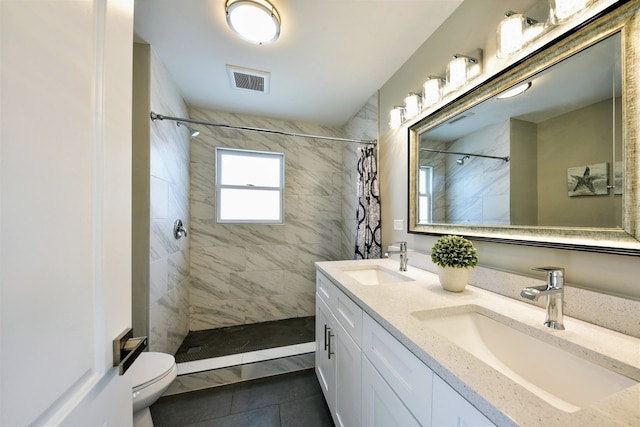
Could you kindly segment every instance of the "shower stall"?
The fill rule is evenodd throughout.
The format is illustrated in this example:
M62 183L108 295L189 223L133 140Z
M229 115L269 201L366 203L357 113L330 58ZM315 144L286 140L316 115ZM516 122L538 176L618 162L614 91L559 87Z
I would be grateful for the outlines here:
M141 334L148 334L150 350L176 354L188 333L287 319L305 318L315 315L315 261L353 258L356 223L356 144L318 138L311 139L277 133L247 132L239 129L201 125L197 122L230 124L241 127L279 129L291 134L324 135L338 139L346 136L363 139L376 139L377 120L367 117L365 111L377 110L377 95L373 96L354 119L343 128L333 128L305 123L267 119L235 114L187 108L164 67L147 45L136 46L136 62L141 80L133 84L148 90L145 103L135 110L134 122L142 128L140 138L134 137L134 146L141 147L134 157L134 171L140 176L138 189L134 189L134 212L143 212L147 200L147 218L142 214L134 215L134 228L144 241L146 228L148 245L134 250L134 325L139 325ZM215 220L215 147L222 147L285 153L285 207L284 224L218 224ZM173 224L178 218L182 221L187 236L176 240L173 234ZM173 119L190 119L149 121L149 111L161 111ZM140 260L146 249L147 258L145 265ZM191 137L195 130L201 133L196 137Z

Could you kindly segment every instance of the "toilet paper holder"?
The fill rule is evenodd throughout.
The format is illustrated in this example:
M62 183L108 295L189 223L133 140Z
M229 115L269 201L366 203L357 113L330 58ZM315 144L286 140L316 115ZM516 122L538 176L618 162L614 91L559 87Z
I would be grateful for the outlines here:
M113 340L113 366L119 368L119 375L123 375L147 346L147 336L137 337L133 338L133 332L132 328L128 328Z

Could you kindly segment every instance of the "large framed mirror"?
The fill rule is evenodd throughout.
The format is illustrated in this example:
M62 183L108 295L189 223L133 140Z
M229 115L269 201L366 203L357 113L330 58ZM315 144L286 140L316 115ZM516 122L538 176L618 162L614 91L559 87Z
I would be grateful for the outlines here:
M639 1L631 1L599 15L583 26L556 40L445 106L423 118L409 128L409 232L425 234L458 234L479 240L640 256L640 212L638 190L640 177L638 128L640 124L638 68L640 59ZM502 96L515 87L527 89L519 95L507 98Z

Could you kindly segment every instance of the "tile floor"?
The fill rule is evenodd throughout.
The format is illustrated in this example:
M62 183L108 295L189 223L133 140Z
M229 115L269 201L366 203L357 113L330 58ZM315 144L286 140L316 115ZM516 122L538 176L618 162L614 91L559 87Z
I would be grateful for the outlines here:
M198 391L163 397L150 407L155 427L253 427L295 427L330 427L334 426L313 368L307 370Z

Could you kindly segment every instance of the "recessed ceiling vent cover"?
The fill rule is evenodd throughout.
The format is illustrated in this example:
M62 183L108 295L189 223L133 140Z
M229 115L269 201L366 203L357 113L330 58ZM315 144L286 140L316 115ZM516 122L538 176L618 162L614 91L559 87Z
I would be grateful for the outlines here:
M449 125L453 124L468 117L475 115L475 113L470 111L468 111L468 112L447 122Z
M250 69L229 65L227 65L227 69L231 86L232 88L249 90L261 93L269 93L270 73L262 71Z

